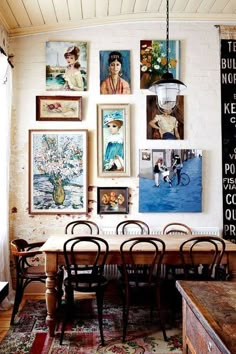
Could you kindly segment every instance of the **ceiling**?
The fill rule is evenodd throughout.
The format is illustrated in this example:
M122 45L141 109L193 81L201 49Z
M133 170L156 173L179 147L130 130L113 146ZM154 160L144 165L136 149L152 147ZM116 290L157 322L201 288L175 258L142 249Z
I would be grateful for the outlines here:
M108 24L110 23L147 21L165 21L166 13L166 0L0 0L0 20L11 37L51 31ZM170 20L181 21L212 21L218 24L236 23L236 0L169 0Z

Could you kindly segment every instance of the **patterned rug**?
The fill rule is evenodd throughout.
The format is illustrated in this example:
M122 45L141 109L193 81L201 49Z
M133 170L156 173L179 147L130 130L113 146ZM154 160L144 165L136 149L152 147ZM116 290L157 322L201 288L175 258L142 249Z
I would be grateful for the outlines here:
M61 323L60 321L54 338L50 338L47 333L47 327L45 323L46 309L44 300L31 300L26 302L26 304L17 319L17 324L12 326L5 338L0 344L0 354L21 354L25 353L34 354L89 354L93 353L102 354L161 354L165 354L169 353L178 354L182 353L182 349L181 328L167 328L168 342L163 341L163 335L159 327L158 322L150 324L149 315L149 310L144 307L132 307L130 314L130 319L126 341L126 343L122 343L121 337L122 333L122 310L121 306L108 303L104 304L104 328L105 346L101 347L97 320L96 305L94 300L86 300L78 301L74 313L79 314L67 325L62 346L60 346L59 342ZM63 314L63 305L61 312Z

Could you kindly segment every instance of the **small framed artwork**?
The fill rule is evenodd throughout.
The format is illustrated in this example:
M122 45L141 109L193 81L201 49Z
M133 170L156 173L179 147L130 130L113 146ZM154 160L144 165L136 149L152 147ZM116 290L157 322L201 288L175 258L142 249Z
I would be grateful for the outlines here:
M82 121L82 96L36 96L36 120L41 121Z
M51 91L87 91L87 42L61 41L47 41L46 44L46 90Z
M87 167L88 154L87 149L87 130L29 130L29 214L78 214L87 212L88 196Z
M100 214L128 214L128 187L98 187L97 190L97 213Z
M130 176L130 104L99 104L97 107L97 111L98 153L98 175L102 177L117 177Z

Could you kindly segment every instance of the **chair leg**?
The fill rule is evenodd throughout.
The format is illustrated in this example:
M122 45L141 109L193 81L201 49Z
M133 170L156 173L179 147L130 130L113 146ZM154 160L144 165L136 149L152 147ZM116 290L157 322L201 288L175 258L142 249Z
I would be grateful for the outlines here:
M17 281L15 293L15 298L12 313L10 324L10 325L14 325L14 320L19 308L20 303L21 303L24 291L24 285L22 280L17 279Z
M127 330L128 322L129 318L129 314L130 302L129 290L127 289L125 292L123 303L123 335L122 339L124 343L125 342Z
M156 293L157 299L157 306L159 314L160 322L160 324L163 334L164 341L167 341L168 339L167 335L166 334L165 325L165 321L163 319L163 314L161 306L161 302L160 289L157 289L157 295Z
M57 280L57 310L59 310L60 309L63 295L63 290L62 285L63 287L63 281L64 273L62 269L60 271L59 269Z
M105 344L103 332L103 302L104 294L103 289L102 291L98 291L96 294L97 305L98 317L99 326L101 341L102 346L106 345Z

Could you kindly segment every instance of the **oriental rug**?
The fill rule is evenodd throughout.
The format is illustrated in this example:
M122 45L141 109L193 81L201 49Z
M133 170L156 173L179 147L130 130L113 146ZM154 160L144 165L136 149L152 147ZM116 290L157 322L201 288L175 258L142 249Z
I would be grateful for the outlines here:
M59 318L58 325L56 330L55 337L49 337L47 333L47 327L45 323L46 311L45 300L28 300L16 319L16 325L12 326L6 336L0 344L0 353L3 354L76 354L89 354L93 353L100 354L167 354L169 353L178 354L182 353L182 349L181 328L167 328L168 341L164 342L162 333L157 322L150 323L149 316L149 311L145 306L132 307L130 313L130 319L126 341L122 344L122 307L113 303L104 303L104 325L105 347L100 346L100 337L97 320L96 303L93 299L76 302L75 316L68 324L64 336L63 343L60 347L59 341L61 325L61 318ZM63 304L60 312L62 318L63 312Z

